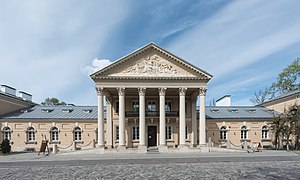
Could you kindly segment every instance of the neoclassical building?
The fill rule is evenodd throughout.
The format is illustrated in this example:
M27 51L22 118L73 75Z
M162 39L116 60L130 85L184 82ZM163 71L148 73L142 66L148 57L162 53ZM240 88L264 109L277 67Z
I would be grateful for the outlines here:
M20 97L14 97L14 93L7 94L11 89L6 92L2 91L0 95L0 106L9 98L27 103L25 107L13 109L0 115L1 131L2 139L7 138L12 141L12 149L16 151L31 150L39 151L42 140L46 138L50 144L55 145L62 151L67 150L83 149L87 147L107 152L112 151L121 152L134 149L139 152L146 152L148 147L155 147L161 152L172 150L199 150L207 148L208 146L232 148L241 148L245 142L254 145L260 143L265 147L271 147L273 134L270 125L277 112L267 106L230 106L230 96L225 96L218 100L217 106L205 106L205 97L207 90L207 84L213 76L152 43L151 43L117 60L112 64L96 72L90 76L95 83L98 102L98 106L76 106L72 105L62 106L46 106L38 105L27 100L20 100Z
M112 64L91 75L91 78L95 81L98 99L98 145L103 148L105 144L104 135L104 95L106 100L106 130L108 135L113 135L113 127L118 127L118 148L124 148L132 143L139 148L144 149L148 146L157 146L161 149L166 149L167 145L167 136L172 124L178 124L178 139L176 139L179 148L185 148L189 145L198 146L196 145L204 146L206 141L205 95L207 90L207 82L213 77L210 74L194 66L161 48L151 43L116 61ZM130 141L126 132L126 125L133 128L134 136L139 135L138 141ZM200 104L199 123L196 122L197 98L199 97ZM106 141L108 146L114 145L112 136L108 136ZM186 140L186 132L191 131L191 138L189 144ZM137 140L137 136L133 138Z

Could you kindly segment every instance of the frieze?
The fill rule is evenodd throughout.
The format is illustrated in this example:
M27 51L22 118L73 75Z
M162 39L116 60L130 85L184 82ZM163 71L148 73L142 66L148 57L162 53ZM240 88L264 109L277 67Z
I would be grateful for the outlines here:
M121 72L116 74L112 74L111 76L150 76L175 77L195 77L195 76L186 72L185 72L180 68L174 65L166 60L160 56L156 54L145 57L139 60L138 63L127 68Z

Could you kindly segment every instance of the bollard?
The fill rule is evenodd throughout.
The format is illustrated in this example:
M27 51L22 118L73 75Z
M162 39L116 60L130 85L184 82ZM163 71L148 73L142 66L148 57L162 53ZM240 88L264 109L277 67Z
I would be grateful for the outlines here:
M246 150L248 150L248 146L247 141L244 141L244 145L243 149Z
M210 136L208 139L208 147L212 147L212 140Z
M76 151L76 142L74 140L72 146L73 144L73 149L72 147L73 151Z
M96 142L94 138L92 141L93 148L97 147L96 146Z
M53 146L52 153L55 154L59 151L58 150L57 144L53 144Z

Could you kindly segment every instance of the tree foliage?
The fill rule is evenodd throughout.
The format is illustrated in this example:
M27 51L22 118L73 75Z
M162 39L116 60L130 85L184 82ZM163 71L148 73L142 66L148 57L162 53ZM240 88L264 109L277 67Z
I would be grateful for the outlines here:
M4 154L10 153L11 149L10 141L8 139L4 139L1 144L1 152Z
M280 73L279 74L277 78L277 81L272 83L270 87L265 88L264 90L260 90L254 93L253 97L249 100L255 104L259 104L277 97L283 95L299 90L300 90L300 58L296 58L293 62Z
M60 99L54 98L47 98L44 100L45 101L40 104L45 105L52 106L59 105L66 105L66 103L62 101L58 100Z
M294 105L291 107L283 113L276 117L272 123L271 124L271 128L273 129L274 133L274 139L273 143L277 149L281 148L285 141L285 143L287 150L289 150L290 142L290 137L292 136L296 138L292 144L295 149L300 149L299 145L300 125L300 118L299 120L300 114L300 106L298 105Z

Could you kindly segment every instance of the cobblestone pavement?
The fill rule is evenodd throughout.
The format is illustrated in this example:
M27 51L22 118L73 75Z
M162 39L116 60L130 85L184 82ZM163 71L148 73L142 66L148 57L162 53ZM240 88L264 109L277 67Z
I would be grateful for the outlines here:
M0 162L0 178L3 179L131 179L207 179L300 179L300 155L274 156L265 156L261 155L257 156L248 154L242 155L231 155L224 154L223 156L215 157L182 157L178 158L174 157L163 158L165 157L154 158L126 159L126 156L122 159L92 159L93 155L81 160L75 159L71 156L56 156L48 157L33 161L26 161ZM66 157L70 158L66 161ZM12 159L15 157L9 157Z

